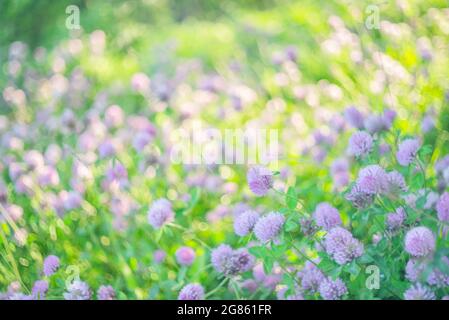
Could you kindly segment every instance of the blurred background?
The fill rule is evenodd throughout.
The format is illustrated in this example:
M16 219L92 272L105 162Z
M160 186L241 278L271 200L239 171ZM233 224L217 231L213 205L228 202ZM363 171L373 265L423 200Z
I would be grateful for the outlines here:
M172 288L184 281L172 257L169 268L153 267L151 254L160 244L146 222L147 204L159 197L169 197L178 211L179 223L188 226L211 246L239 241L232 232L231 212L240 204L254 200L253 206L275 209L271 198L253 200L245 182L246 167L224 166L207 171L171 165L163 155L169 146L166 136L177 127L188 126L190 119L200 119L218 128L238 128L251 125L279 129L282 154L280 169L283 181L279 188L294 184L308 197L311 213L315 203L331 199L335 205L347 206L342 196L336 197L329 171L333 161L344 153L348 139L337 139L338 134L345 135L343 113L350 106L356 106L367 118L375 121L388 107L398 114L394 128L404 136L423 133L424 144L433 146L435 159L449 152L449 6L447 0L393 0L383 1L329 0L250 0L246 1L160 0L103 1L85 0L0 0L0 160L23 161L24 151L35 149L44 154L51 142L71 151L63 153L69 160L54 164L62 180L55 190L43 190L51 195L72 188L72 152L88 163L95 179L87 188L83 210L68 210L57 219L41 202L42 198L16 194L5 168L0 168L11 201L24 208L24 218L19 223L30 235L15 240L14 255L25 283L29 285L37 278L43 257L50 253L59 254L66 265L73 263L81 265L84 279L94 286L101 283L113 283L123 298L177 298ZM108 138L120 140L117 156L131 177L129 194L115 200L101 185L111 155L97 156L98 149ZM110 105L118 105L132 121L137 114L148 120L155 148L145 153L132 146L133 125L105 130L103 119ZM196 248L199 259L186 275L211 287L216 285L204 270L207 266L206 253L191 236L172 232L162 242L165 251L172 256L180 244L186 243ZM80 9L80 29L67 29L67 7L72 5ZM0 278L2 291L16 276L5 263L5 272ZM377 27L369 28L366 21L373 17L373 5L379 12ZM114 212L115 208L132 213L122 222ZM15 231L4 225L12 239ZM44 212L42 220L34 212ZM200 188L208 197L200 197ZM65 290L60 282L57 290Z

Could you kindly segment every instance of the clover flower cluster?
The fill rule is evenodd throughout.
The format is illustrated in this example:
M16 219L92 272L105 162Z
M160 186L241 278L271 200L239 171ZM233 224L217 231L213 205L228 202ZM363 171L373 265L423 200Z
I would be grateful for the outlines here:
M162 227L163 225L172 221L174 217L174 212L173 214L171 203L166 199L158 199L153 203L148 212L148 221L153 227L157 229Z
M223 244L218 247L212 250L211 255L211 262L214 268L217 272L221 273L226 276L230 276L234 275L248 271L254 266L255 260L253 256L244 248L233 250L229 245Z
M329 231L325 238L325 250L338 264L343 265L362 255L364 250L362 243L353 237L353 235L347 230L341 227L335 227Z
M273 185L273 176L272 172L268 169L262 166L254 166L256 167L251 167L248 171L247 175L247 179L249 187L254 194L258 196L263 196L267 194L267 193Z
M324 202L317 205L314 213L314 217L316 224L326 230L330 230L334 227L341 225L341 220L340 215L337 209L333 207L329 204Z
M277 212L271 212L266 215L259 218L254 227L254 233L257 239L262 242L266 242L274 239L280 234L283 225L285 221L285 217L281 214Z
M182 288L182 289L179 294L178 299L179 300L203 300L205 296L204 292L204 288L199 284L193 283L195 284L188 284Z

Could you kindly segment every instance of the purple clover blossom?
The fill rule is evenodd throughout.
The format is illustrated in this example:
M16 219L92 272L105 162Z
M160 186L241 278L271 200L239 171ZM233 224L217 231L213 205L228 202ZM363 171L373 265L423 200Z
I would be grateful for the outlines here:
M383 115L383 120L385 129L388 130L390 129L397 115L397 113L393 110L388 108L384 110Z
M46 257L43 263L43 272L46 277L53 275L59 267L60 263L59 259L57 256L53 255L50 255Z
M440 174L448 168L449 168L449 155L446 155L446 156L442 158L435 163L435 170L438 172L436 173L440 173Z
M156 250L153 254L153 259L155 263L161 263L165 260L166 254L166 252L164 250L158 249L160 250Z
M116 295L115 291L113 287L109 285L101 285L98 290L97 293L97 299L100 300L114 300L116 296Z
M350 139L349 142L348 150L349 154L357 157L361 157L366 155L372 151L373 144L373 140L371 136L371 135L366 132L362 131L358 131L353 134Z
M449 194L448 192L444 192L440 197L437 203L436 204L436 208L438 219L443 222L445 222L449 221Z
M313 215L315 220L316 224L326 230L329 230L336 226L341 225L341 221L340 214L337 209L331 206L328 202L323 202L318 204Z
M424 206L424 209L430 210L431 209L435 206L439 199L439 194L433 191L431 191L427 194L426 201L426 202ZM423 190L423 194L425 194L425 190Z
M257 212L250 210L248 210L235 217L234 224L234 230L236 234L242 237L245 236L252 230L256 223L259 218L259 214Z
M22 300L24 301L33 300L33 297L30 295L26 295L23 293L19 292L11 294L8 298L8 300Z
M293 294L289 295L284 299L288 300L305 300L303 296L300 292L294 292Z
M419 283L412 285L404 294L404 299L407 300L434 300L436 299L435 295L428 287L424 286Z
M326 300L338 300L344 295L347 293L347 288L344 282L339 278L335 279L337 280L332 280L332 278L328 277L322 281L319 287L319 292L323 299Z
M226 272L226 265L231 258L232 254L233 254L233 250L229 245L223 244L211 251L211 262L217 272L224 273Z
M373 194L369 194L361 190L361 189L356 183L352 188L350 192L346 195L346 199L352 203L356 208L362 209L367 207L372 204L374 200L374 196Z
M79 280L74 280L67 288L67 292L65 292L63 296L65 300L90 300L91 296L91 291L88 285L84 282Z
M241 283L241 287L246 290L252 293L253 293L257 290L259 286L257 282L255 280L251 279L246 279Z
M153 135L151 133L144 131L137 133L132 142L133 146L138 152L142 152L145 148L151 141L153 139Z
M223 274L227 276L233 275L248 271L253 267L255 260L253 256L244 248L234 250L228 245L223 244L211 251L211 262L213 266L216 271Z
M323 272L314 264L309 261L307 261L304 266L302 270L298 272L298 276L301 280L301 289L312 294L318 292L320 285L326 278Z
M148 221L155 229L159 229L165 224L170 222L174 219L174 215L171 204L166 198L162 198L155 201L150 208L148 212Z
M367 194L371 194L373 195L377 194L381 194L388 190L388 183L387 174L381 166L377 165L369 165L359 171L358 177L356 182L361 191Z
M175 253L177 262L182 265L189 266L194 262L196 256L195 252L192 248L184 246L184 247L179 248Z
M425 115L421 123L421 129L423 133L426 133L430 131L435 128L435 119L433 115Z
M341 227L335 227L329 231L325 238L325 250L338 264L343 265L362 255L364 250L363 245L359 240L355 239L351 233L347 230Z
M271 171L265 167L261 166L254 166L249 169L247 173L247 179L250 190L257 196L263 196L267 194L269 190L273 185L273 175Z
M121 126L123 124L125 115L122 109L122 108L117 105L111 105L106 109L105 114L105 122L108 127L113 128Z
M385 123L383 116L375 115L369 115L364 121L364 126L367 131L372 134L373 134L389 128L386 128Z
M430 273L428 277L427 282L429 285L434 286L438 288L445 288L449 286L449 274L445 273L438 269L435 269Z
M431 230L426 227L420 226L421 227L416 227L408 231L405 237L405 250L410 254L415 257L423 257L427 256L435 250L436 242L435 238Z
M417 139L406 139L399 144L397 154L396 152L396 157L399 164L403 166L407 166L412 162L413 162L421 145L420 141Z
M388 229L393 230L400 228L405 220L406 216L406 213L403 207L398 207L394 213L390 213L387 215L387 219L386 221Z
M264 268L262 263L259 263L254 266L252 270L253 276L256 282L262 284L266 288L273 290L275 289L277 285L282 279L281 275L279 273L275 267L272 269L270 274L265 274Z
M334 175L343 172L347 172L349 169L349 164L347 159L343 158L339 158L335 160L334 160L331 166L331 173Z
M318 228L311 218L304 218L304 217L299 219L300 229L301 227L301 232L306 236L313 236L318 230Z
M264 242L270 241L277 237L280 233L283 225L285 221L285 217L281 214L277 212L271 212L266 215L260 218L257 222L254 227L254 231L255 235L259 241Z
M37 280L34 284L32 290L32 295L34 299L39 300L44 300L49 286L48 281L44 280Z
M405 179L402 174L395 170L387 174L388 190L391 192L400 191L405 192L409 189L408 188L406 184Z
M443 265L446 265L442 268L438 267L434 268L430 274L428 275L427 282L429 285L434 286L438 288L444 288L449 287L449 272L447 271L449 266L449 257L445 256L444 255L441 259Z
M126 187L129 183L127 170L124 165L119 162L117 162L111 166L106 172L105 180L103 182L103 186L104 188L109 190L113 190L117 188L122 189Z
M344 117L349 124L353 127L358 129L362 129L364 125L364 117L362 113L358 111L355 107L348 107L344 112Z
M405 276L408 280L412 282L416 282L420 279L421 275L425 269L427 265L423 262L416 259L411 259L407 262L405 270Z
M192 284L188 284L182 288L182 289L179 294L178 299L179 300L204 300L205 297L204 292L204 288L199 284L194 284L196 283Z

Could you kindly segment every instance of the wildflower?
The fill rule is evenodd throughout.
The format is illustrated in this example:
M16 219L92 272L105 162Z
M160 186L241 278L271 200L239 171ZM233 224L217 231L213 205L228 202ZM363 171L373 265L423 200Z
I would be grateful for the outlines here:
M404 294L404 299L407 300L434 300L436 299L435 295L429 288L422 285L418 283L419 284L412 285Z
M45 299L46 292L48 291L48 281L44 280L39 280L35 282L32 289L32 295L34 299L41 300Z
M165 260L166 254L166 252L162 250L156 250L153 254L153 260L157 263L161 263Z
M46 257L43 263L43 271L45 276L50 276L54 274L59 267L60 263L59 259L58 257L54 255L51 255Z
M254 194L258 196L262 196L266 195L269 190L273 185L273 177L272 172L268 169L262 166L256 166L249 169L247 175L247 179L249 187Z
M387 175L384 169L378 165L370 165L360 170L357 180L357 184L361 191L367 194L380 194L386 191L388 187Z
M189 284L185 286L184 286L180 292L178 298L178 300L204 300L204 288L199 284Z
M131 80L131 85L133 89L134 90L140 93L145 93L149 91L151 82L147 75L139 72L139 73L134 74Z
M401 191L406 192L408 189L404 178L402 174L395 170L393 171L388 173L387 175L388 189L390 192Z
M423 257L428 255L435 250L436 242L435 238L431 230L426 227L420 226L421 227L416 227L408 231L405 237L405 250L413 256L418 257Z
M371 152L373 144L373 140L370 134L367 133L363 131L358 131L353 134L350 139L349 142L348 150L349 154L358 157L364 156Z
M195 252L192 248L184 246L178 249L175 254L176 256L176 260L177 260L179 264L187 266L191 265L194 261L196 256Z
M436 173L440 173L440 174L449 167L449 155L446 155L446 156L442 158L435 163L435 170L438 172Z
M253 276L255 280L259 283L263 284L264 287L270 289L270 290L274 290L279 282L281 281L282 277L278 269L280 268L273 267L273 268L270 274L265 274L264 268L262 263L257 263L253 268Z
M142 132L137 133L133 140L133 146L138 152L142 152L145 148L151 141L153 139L153 135L148 132L144 131L140 131Z
M398 163L403 166L407 166L412 162L414 161L417 154L418 149L420 148L421 144L418 139L406 139L400 143L396 156Z
M391 109L388 108L384 110L383 115L384 130L389 130L391 127L397 115L395 111Z
M394 230L399 228L403 223L406 217L406 213L404 209L402 207L398 207L394 213L389 213L387 216L387 226L390 230Z
M260 218L257 222L254 227L254 232L258 240L262 242L266 242L272 240L279 235L280 232L285 221L285 219L283 215L279 213L275 212L271 212L266 215Z
M301 280L301 286L303 290L312 293L318 292L320 285L326 278L322 271L314 264L308 260L304 266L302 270L298 272L298 276Z
M252 293L254 293L257 289L259 286L257 282L255 280L251 279L246 279L241 283L241 287L246 290L247 290Z
M122 188L126 187L129 183L128 178L128 173L126 168L119 162L117 162L109 168L106 172L106 176L104 181L103 184L105 188L109 189L109 188L113 189L115 187Z
M67 192L65 191L60 193L61 199L65 210L69 211L72 210L76 209L80 207L83 200L81 194L75 191L71 191Z
M315 221L317 225L325 229L325 230L329 230L336 226L341 225L341 219L338 210L326 202L318 204L316 208L313 216Z
M165 224L170 222L174 219L174 215L171 204L167 199L162 198L155 201L150 208L148 212L148 221L155 229L161 228Z
M363 253L363 244L353 237L351 233L347 230L341 227L335 227L328 232L325 239L325 250L337 263L341 265L345 264L362 255Z
M247 271L253 267L254 263L254 257L249 254L247 250L243 248L236 250L234 250L228 245L223 244L213 250L211 254L211 262L213 266L216 271L222 273L227 276L233 275Z
M58 185L60 181L58 173L53 167L47 166L43 166L38 168L37 169L37 178L39 185L44 186L56 186Z
M122 109L117 105L112 105L106 109L105 114L105 123L108 127L113 128L118 127L122 125L124 121L124 113Z
M349 124L355 128L360 129L364 128L363 127L364 117L355 107L348 107L344 112L344 116L346 120Z
M314 224L312 219L308 218L300 218L300 220L299 221L301 230L305 236L311 236L315 234L318 229L318 227Z
M33 170L41 167L44 166L44 162L45 163L43 155L38 151L34 150L29 150L24 156L24 160L27 165Z
M364 126L367 131L372 134L379 132L386 129L384 118L382 116L374 115L369 115L364 121Z
M447 271L449 266L449 258L445 256L441 258L442 264L445 266L442 268L438 267L434 268L428 276L427 281L428 284L432 286L436 286L438 288L445 288L449 286L449 272Z
M423 133L426 133L430 131L435 128L435 121L434 116L430 115L425 115L421 123L421 129Z
M439 194L433 191L431 191L427 194L426 201L426 202L424 206L424 209L431 209L435 206L439 199ZM425 194L426 191L424 189L422 194Z
M112 286L108 285L101 285L98 290L97 292L97 296L98 300L114 300L116 295L115 291Z
M422 273L425 269L427 265L423 262L416 259L411 259L407 262L405 270L405 275L408 280L412 282L415 282L419 280Z
M343 158L339 158L334 161L333 162L331 166L331 173L334 175L343 172L347 172L349 169L349 164L347 159Z
M339 278L335 279L337 280L332 280L332 278L328 277L322 281L319 287L319 292L323 299L326 300L337 300L347 293L347 288L344 282Z
M445 222L449 221L449 194L448 192L444 192L439 199L436 205L437 215L439 220Z
M68 286L67 290L68 291L63 294L65 300L89 300L91 297L91 292L89 286L84 282L79 280L75 280Z
M242 236L242 237L247 235L253 228L259 218L259 214L257 212L250 210L248 210L235 217L234 224L234 230L237 235Z
M353 205L357 208L362 209L367 207L373 203L374 199L374 195L372 194L367 193L361 190L361 189L356 183L351 190L346 196L347 200L352 202Z

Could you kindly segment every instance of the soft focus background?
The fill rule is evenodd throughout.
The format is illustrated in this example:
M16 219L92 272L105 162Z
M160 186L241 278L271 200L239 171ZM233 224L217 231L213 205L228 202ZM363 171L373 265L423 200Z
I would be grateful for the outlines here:
M288 185L295 185L306 200L304 210L312 212L316 202L330 200L344 213L347 207L330 174L331 162L345 151L347 140L343 110L354 105L367 116L381 114L387 107L398 113L394 129L406 135L423 134L424 144L433 146L435 159L449 152L449 6L447 0L378 1L321 0L287 1L218 1L182 0L100 1L2 0L0 4L0 193L3 211L8 210L14 217L0 218L3 233L0 266L0 292L17 280L27 293L41 274L43 258L52 253L60 258L61 266L56 277L51 278L50 299L61 299L66 279L77 274L95 290L102 284L111 284L121 299L175 299L180 288L188 282L199 282L211 290L220 283L208 270L210 266L208 249L225 242L238 247L248 243L232 233L232 214L249 206L266 211L277 210L276 193L269 198L253 198L246 184L246 167L237 165L195 166L174 165L169 161L170 132L180 127L188 128L192 120L199 119L218 129L255 127L278 129L281 149L279 164L271 169L280 172L274 186L282 191ZM163 196L171 201L176 213L175 226L156 231L147 223L147 211L153 201ZM189 268L179 266L175 259L175 250L184 245L195 248L196 262ZM80 8L80 30L67 30L65 9L70 4ZM379 29L368 29L365 24L368 5L377 5L380 13ZM20 164L37 165L44 157L48 168L36 175L23 177ZM254 292L254 298L275 298L275 291L271 289ZM164 264L156 263L153 254L158 248L168 253ZM237 298L234 292L224 290L212 298ZM23 179L11 179L11 167ZM336 140L336 132L346 138Z

